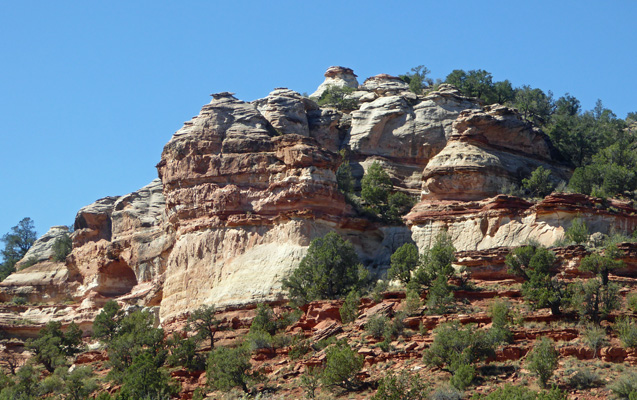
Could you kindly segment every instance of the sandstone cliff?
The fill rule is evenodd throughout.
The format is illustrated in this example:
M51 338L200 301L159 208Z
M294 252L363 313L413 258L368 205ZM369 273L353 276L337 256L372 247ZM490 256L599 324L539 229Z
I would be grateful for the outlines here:
M0 285L0 298L6 300L21 293L31 301L54 304L65 300L79 303L78 310L96 310L110 297L133 304L158 306L161 319L166 323L204 304L235 306L282 299L280 280L297 266L312 239L334 230L352 242L365 265L379 277L387 269L392 252L407 241L413 241L422 249L427 248L438 233L447 229L459 251L472 251L518 245L533 238L548 246L561 237L576 216L584 218L592 229L606 233L615 228L630 232L637 227L636 211L621 202L602 204L600 200L578 195L554 194L537 203L499 194L503 184L518 183L539 165L551 170L555 180L567 180L572 170L562 162L545 134L522 119L515 110L501 106L485 107L476 99L466 97L450 85L442 85L425 95L414 95L400 79L383 73L359 83L351 69L330 66L325 81L309 99L287 88L277 88L264 98L245 103L228 92L213 94L211 100L166 143L157 167L160 177L132 194L104 198L78 211L72 235L74 249L64 263L49 262L52 240L63 228L52 228L31 251L39 263L14 274ZM421 200L405 218L406 225L387 225L362 218L337 189L335 172L343 161L339 152L346 148L354 176L358 182L372 162L379 162L389 173L396 188ZM319 106L316 100L329 85L351 87L358 107L350 112Z

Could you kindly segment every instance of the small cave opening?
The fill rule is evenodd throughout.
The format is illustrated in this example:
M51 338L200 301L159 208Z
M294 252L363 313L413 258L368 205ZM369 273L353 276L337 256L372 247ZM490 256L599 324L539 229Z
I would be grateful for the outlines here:
M96 288L97 292L104 296L110 297L122 295L130 292L133 287L137 285L137 279L134 272L125 262L119 261L113 261L100 270L98 277L98 287Z

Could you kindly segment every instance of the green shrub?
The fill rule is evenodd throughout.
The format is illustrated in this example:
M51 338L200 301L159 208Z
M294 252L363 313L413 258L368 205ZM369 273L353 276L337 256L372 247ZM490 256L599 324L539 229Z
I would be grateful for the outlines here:
M352 290L346 297L342 306L339 311L341 318L342 324L347 324L353 322L358 316L358 309L360 302L360 296L356 290Z
M374 161L365 172L364 176L361 180L361 197L367 206L374 214L382 216L388 211L388 198L393 188L393 185L389 176L378 162Z
M108 344L115 337L121 321L124 315L116 301L110 300L104 304L101 312L95 317L93 324L93 338L104 341Z
M409 212L414 204L414 199L405 193L394 191L394 187L389 176L378 162L374 161L367 170L361 180L361 198L366 206L366 210L377 218L389 223L402 224L401 216Z
M569 379L568 384L569 386L576 389L583 390L602 386L604 380L597 374L589 369L580 369Z
M168 373L162 369L158 367L155 359L152 354L145 352L136 357L124 376L121 390L118 396L118 400L129 400L146 399L169 400L174 395L179 392L179 386L170 384L170 378Z
M23 305L27 304L27 298L22 296L15 296L11 298L11 303L15 305Z
M622 268L624 264L622 260L618 259L622 255L615 245L605 247L605 254L601 255L597 253L593 253L587 256L582 259L578 268L581 271L593 273L600 276L603 285L608 285L609 281L609 275L611 271L618 268Z
M210 341L211 348L214 348L214 336L221 328L221 321L216 318L216 309L214 305L203 305L190 313L187 320L186 330L189 331L195 332L196 340L200 341L206 339Z
M392 254L390 264L391 266L388 272L388 279L392 280L396 279L407 285L411 279L412 272L414 271L418 264L419 259L418 248L412 243L406 243L400 247Z
M527 369L537 376L541 387L545 388L549 380L557 367L559 354L555 348L551 340L546 338L541 338L535 345L527 357Z
M53 247L54 256L53 257L54 261L59 262L64 262L67 256L71 253L72 249L72 241L70 236L68 233L64 233L62 236L55 240Z
M510 342L512 338L512 334L509 325L512 319L511 306L507 300L495 299L489 306L488 314L492 320L492 326L489 332L492 339L495 344L506 343Z
M407 289L406 294L405 300L403 302L403 311L408 315L413 315L417 314L420 309L422 308L423 304L420 295L417 290L411 289Z
M456 320L454 322L443 324L434 329L434 340L430 347L424 352L423 360L426 364L441 367L446 366L449 370L453 371L459 366L465 364L471 364L490 355L494 355L494 345L484 330L476 330L474 326L470 326L462 327Z
M31 247L37 238L34 223L29 217L22 219L16 226L12 227L10 232L0 237L0 241L4 243L4 248L0 251L0 255L3 261L0 265L0 281L4 280L6 277L15 271L15 264L20 261Z
M4 388L0 393L0 400L34 400L41 397L39 391L38 378L41 372L37 370L30 364L26 364L17 371L16 377L16 381Z
M271 307L265 304L261 303L257 305L256 314L254 318L250 327L250 333L259 332L265 332L271 336L275 334L277 330L276 318L273 311Z
M65 333L61 329L61 323L58 321L51 321L43 328L38 333L38 338L27 341L26 347L32 351L36 362L42 363L49 372L54 372L57 367L62 366L66 364L66 359L80 352L82 343L81 337L82 333L76 324L71 323Z
M303 387L306 399L316 399L316 391L319 387L321 376L323 372L323 368L315 367L313 368L308 368L305 373L301 377L301 386Z
M363 280L360 274L358 257L351 243L343 239L337 233L331 232L321 238L314 239L311 243L306 255L298 266L289 277L283 280L283 288L288 291L290 297L296 301L303 303L318 299L336 299L363 285Z
M134 360L142 354L147 353L152 356L156 365L162 365L168 355L167 351L165 350L164 333L163 329L158 328L154 328L155 322L155 315L147 311L138 310L124 316L116 322L115 333L111 340L107 342L107 349L109 357L109 364L111 368L108 377L118 382L122 382L123 377L126 375Z
M568 302L569 298L569 294L564 283L551 277L551 269L556 260L554 253L545 248L534 244L515 248L511 253L506 256L505 262L508 267L508 272L523 277L522 293L524 297L533 307L537 309L549 307L554 315L560 315L562 305Z
M295 360L300 358L311 351L312 351L312 347L307 340L301 340L296 343L292 345L288 353L288 355L291 360Z
M166 346L170 353L167 358L166 363L171 366L181 366L190 371L200 371L205 369L205 358L197 353L197 341L193 338L184 338L175 331L172 336L166 342Z
M415 203L414 197L399 191L397 191L388 195L388 209L384 219L389 222L392 222L402 224L401 217L407 214L411 210Z
M345 148L339 152L342 157L342 161L338 168L336 172L337 187L344 195L349 196L353 195L354 189L354 180L351 173L351 168L347 154Z
M272 336L266 331L257 330L255 331L251 331L246 337L246 344L250 351L255 351L261 349L271 349L273 340Z
M427 392L428 392L427 387L418 376L409 376L406 371L401 371L398 375L391 373L380 380L377 392L370 398L373 400L418 400L426 398Z
M573 220L570 227L565 231L565 237L569 240L574 243L579 244L583 243L587 241L589 236L589 230L584 220L578 217Z
M432 283L427 294L427 299L426 303L428 310L428 314L435 314L437 315L446 313L454 305L454 296L450 287L447 282L447 278L443 275L439 275Z
M98 388L94 375L89 367L79 367L74 369L70 372L66 367L58 367L55 372L40 382L39 388L40 394L59 394L62 398L72 400L83 400L88 399L90 395Z
M443 385L444 386L437 387L430 397L430 400L461 400L463 397L463 393L457 389L451 386Z
M322 383L327 386L339 386L346 390L356 390L361 386L356 376L362 368L364 360L363 356L352 350L350 346L346 343L341 342L327 349L326 354L326 361L324 370L321 377Z
M433 246L429 249L425 250L420 257L419 264L410 283L411 287L421 289L431 287L438 277L442 277L445 281L450 278L455 274L452 264L455 260L455 253L456 249L453 244L453 241L447 232L443 232L437 235Z
M476 372L474 367L468 364L461 364L456 367L450 380L451 385L459 390L464 391L468 387L469 387L474 378L475 378Z
M508 384L497 389L487 395L479 396L475 396L475 400L566 400L567 398L566 393L560 391L559 389L555 387L547 391L541 392L536 392L523 386L514 386Z
M209 386L214 389L226 392L235 387L239 387L246 393L250 392L248 384L254 380L255 375L250 373L251 368L249 351L244 347L231 348L219 347L211 351L208 356L206 374Z
M615 382L608 386L618 399L625 399L632 400L637 398L637 372L629 371L620 376Z
M354 89L346 86L339 86L331 85L323 92L317 102L321 106L333 107L342 110L353 110L358 108L358 101L350 96Z
M637 348L637 324L630 316L628 316L618 318L616 322L614 327L619 337L623 347L630 348Z
M382 338L384 334L386 326L389 325L390 321L388 317L381 314L377 314L370 317L365 325L365 329L367 333L377 339Z
M634 313L637 313L637 293L632 293L627 296L626 300L628 309Z
M383 293L387 291L389 286L389 282L386 280L378 280L375 284L371 292L371 296L373 300L375 303L379 303L383 298Z
M588 325L581 332L583 340L587 347L594 351L596 355L597 353L606 342L607 344L606 330L598 325Z
M532 172L529 178L526 178L522 180L523 187L529 192L532 197L544 197L548 195L552 192L555 187L555 183L550 179L551 171L540 166Z
M423 95L424 90L427 86L431 86L433 83L432 79L427 77L427 76L431 71L423 65L419 65L419 66L412 68L411 71L398 77L409 85L409 90L418 95Z
M578 312L581 320L588 319L595 323L599 323L600 320L605 318L614 310L618 309L620 305L619 288L616 284L603 285L601 279L596 278L581 282L570 285L572 296L571 302L573 306Z

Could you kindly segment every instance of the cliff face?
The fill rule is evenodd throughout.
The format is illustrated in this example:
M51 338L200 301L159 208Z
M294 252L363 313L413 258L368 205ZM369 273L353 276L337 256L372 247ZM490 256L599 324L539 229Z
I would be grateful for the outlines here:
M331 66L325 80L311 99L285 88L277 88L266 97L249 103L237 99L230 93L217 93L195 118L185 123L164 147L158 167L159 179L128 195L101 199L79 211L74 225L72 252L62 264L49 261L57 227L45 235L31 251L39 263L16 273L0 284L0 298L8 299L22 292L32 302L58 303L70 298L79 304L77 313L96 310L110 297L133 304L159 306L160 317L165 323L204 304L232 306L282 299L280 280L298 265L312 240L334 230L352 242L366 267L380 276L388 266L391 253L405 242L414 241L421 250L428 247L440 231L448 230L458 251L482 251L503 246L516 246L532 238L550 246L579 215L595 230L608 233L613 227L631 231L637 227L636 211L619 201L607 205L586 196L554 194L537 203L498 194L505 184L518 183L539 165L551 170L553 178L567 180L572 170L562 163L546 135L520 118L516 111L502 106L484 107L475 99L464 97L454 88L445 84L424 96L417 96L398 78L383 74L368 79L360 86L352 70ZM405 218L406 225L388 226L361 218L337 189L335 173L342 161L340 150L346 148L354 176L358 181L372 162L379 162L390 175L395 187L421 200ZM358 108L350 112L319 106L315 100L330 85L352 87L350 98L358 101Z

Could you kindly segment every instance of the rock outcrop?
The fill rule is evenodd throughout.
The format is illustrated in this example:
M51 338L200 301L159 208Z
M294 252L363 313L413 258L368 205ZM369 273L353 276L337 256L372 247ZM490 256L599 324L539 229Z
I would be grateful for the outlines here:
M69 235L69 228L66 226L53 226L46 233L36 240L20 262L17 263L16 268L19 269L27 262L33 264L33 263L51 260L54 256L54 245L56 241L62 239L67 235Z
M128 195L101 199L94 203L81 209L76 217L75 228L73 237L74 248L67 261L68 265L78 270L82 276L82 285L77 293L85 296L92 292L105 296L123 295L132 291L135 286L141 283L160 279L166 267L165 263L174 241L172 230L167 224L162 183L157 179L148 185Z
M549 245L561 237L577 215L586 220L590 228L607 234L612 227L631 232L637 225L631 205L614 201L607 204L587 196L554 194L537 203L497 193L504 184L517 183L539 165L551 170L555 179L567 179L571 169L562 163L546 135L521 119L515 110L500 106L484 107L479 100L465 96L446 83L424 95L415 95L401 79L385 74L370 77L360 87L352 70L341 67L329 67L324 84L312 95L317 98L328 85L345 86L355 89L349 96L359 104L352 112L320 106L313 100L285 87L273 90L267 97L244 103L227 92L213 94L211 100L166 143L157 167L159 178L132 194L104 198L78 211L72 236L73 249L65 263L50 263L50 245L62 231L58 226L42 237L30 252L40 262L11 276L0 285L0 299L21 295L34 302L54 303L71 299L82 303L77 308L87 316L111 297L126 303L159 307L159 316L167 324L203 304L232 307L282 299L281 280L299 264L312 240L334 230L352 242L363 264L379 277L389 266L391 253L403 244L413 240L421 250L429 247L439 232L448 231L459 251L484 251L518 245L531 238ZM373 162L379 162L390 175L396 188L422 199L405 218L406 227L367 219L338 192L335 172L343 161L339 151L346 149L357 186L365 171ZM498 269L485 267L485 275Z
M319 86L315 92L310 95L311 98L320 98L327 88L331 86L357 88L359 85L357 79L357 75L355 75L352 69L339 66L330 66L324 74L326 80Z
M423 173L423 199L451 200L473 200L482 199L498 194L506 185L517 184L539 166L551 170L554 181L567 181L570 176L571 168L559 162L559 155L549 140L548 136L528 122L524 121L517 111L504 106L489 106L482 110L466 110L461 113L453 124L452 135L444 148L429 161Z
M614 230L626 232L631 232L637 228L637 212L626 203L614 200L609 205L604 205L601 199L575 194L561 194L555 193L535 204L512 196L500 195L483 200L470 202L456 201L423 201L415 206L405 219L419 248L430 248L437 235L444 231L449 233L457 250L481 250L503 246L518 246L530 240L535 240L546 246L551 246L559 239L563 238L565 230L569 228L576 217L585 221L590 230L608 234Z
M277 299L281 296L280 281L300 262L311 240L335 229L351 237L363 259L369 264L380 258L388 260L397 240L401 244L409 238L404 229L379 229L368 223L369 233L357 229L353 211L336 188L335 172L342 159L338 154L322 147L319 139L290 133L283 135L272 129L272 123L282 121L281 113L269 118L259 112L259 106L278 103L269 98L281 96L281 92L276 91L267 98L251 104L240 101L229 94L214 95L212 101L202 109L201 113L175 134L164 150L158 169L163 182L169 219L177 234L176 244L168 259L161 309L162 318L166 319L205 303L226 305ZM298 121L304 111L316 111L299 107L293 114ZM285 91L285 95L301 101L295 94Z
M396 92L385 91L373 101L361 104L360 109L351 113L351 131L344 145L351 149L352 153L353 170L357 178L362 177L363 173L372 162L379 161L392 177L396 186L410 190L413 194L420 193L423 170L430 160L444 148L452 134L452 125L462 110L480 108L477 101L463 96L454 88L442 84L438 91L434 91L423 97L417 97L409 91ZM375 88L368 82L365 87ZM393 84L394 79L385 78ZM375 84L381 79L375 79Z
M22 298L25 302L36 303L61 303L67 301L72 301L81 281L81 276L76 269L67 267L64 263L50 261L46 260L26 268L20 270L12 274L0 283L0 301L6 302L11 300L16 297Z

